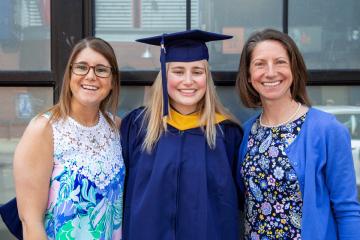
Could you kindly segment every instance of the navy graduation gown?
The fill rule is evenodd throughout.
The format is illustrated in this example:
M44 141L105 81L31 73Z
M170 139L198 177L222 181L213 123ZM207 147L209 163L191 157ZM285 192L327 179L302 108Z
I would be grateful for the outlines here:
M125 194L123 228L123 240L130 240L224 240L239 240L238 219L239 202L235 178L236 171L238 150L242 137L242 131L239 126L227 120L220 123L217 136L215 149L210 149L200 128L196 128L180 131L168 124L168 130L159 140L151 154L142 151L142 143L144 139L146 130L141 129L143 116L141 108L133 111L121 121L121 139L125 164L127 168L127 174L125 184Z
M2 218L5 224L11 233L18 239L23 239L22 232L22 224L19 217L17 208L17 204L16 197L5 204L0 206L0 215Z

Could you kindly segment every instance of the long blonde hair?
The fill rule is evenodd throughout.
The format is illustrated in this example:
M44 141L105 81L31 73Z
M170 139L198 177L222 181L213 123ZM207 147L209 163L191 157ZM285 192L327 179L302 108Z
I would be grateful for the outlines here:
M238 120L223 106L218 97L215 88L209 68L209 64L206 60L202 60L205 66L206 80L206 91L202 100L198 103L198 107L200 114L200 120L199 124L203 130L208 144L211 149L216 148L216 120L215 113L223 115L233 122L238 123ZM163 118L163 103L164 105L162 90L162 85L161 70L151 88L150 93L149 101L146 103L144 111L144 117L142 127L146 129L146 135L143 144L143 149L150 153L161 136L167 129L167 125L166 118ZM168 63L166 68L168 72Z
M83 39L74 46L66 66L65 72L63 78L61 91L58 103L46 111L51 113L50 120L56 121L60 119L65 119L69 116L71 108L71 103L72 95L70 87L71 75L71 65L80 52L86 48L89 48L99 53L105 57L109 63L111 67L112 73L111 77L112 79L112 88L110 92L106 98L100 103L100 110L104 116L106 120L111 126L112 128L116 129L116 125L114 121L114 117L117 111L120 88L118 65L114 51L110 44L102 39L93 37L88 37ZM107 114L109 111L113 117L112 117Z

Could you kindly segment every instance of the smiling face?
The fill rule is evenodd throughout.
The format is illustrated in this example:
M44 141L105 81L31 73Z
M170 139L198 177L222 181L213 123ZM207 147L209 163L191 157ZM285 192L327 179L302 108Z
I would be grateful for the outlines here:
M169 63L169 68L167 73L168 89L168 93L170 98L170 102L172 106L179 112L183 114L189 114L194 112L198 110L197 108L198 104L204 96L206 91L207 77L205 66L203 61L196 61L192 62L173 62Z
M290 59L286 50L280 42L272 40L265 40L257 44L253 50L250 62L250 78L249 80L254 88L260 96L262 102L270 101L285 100L287 101L292 99L290 88L293 82L293 75L292 75Z
M81 106L99 108L101 101L105 99L108 95L112 87L112 77L111 73L110 76L105 78L96 76L94 72L94 68L90 68L89 72L85 75L77 75L71 72L70 87L72 95L71 104L72 108ZM79 63L86 64L90 66L97 66L101 65L106 67L110 67L110 64L104 56L90 48L85 48L80 52L74 60L73 63Z

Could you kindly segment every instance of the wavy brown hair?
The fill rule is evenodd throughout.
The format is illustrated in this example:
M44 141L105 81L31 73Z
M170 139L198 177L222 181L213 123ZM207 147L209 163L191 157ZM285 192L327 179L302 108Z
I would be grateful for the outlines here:
M58 103L46 111L51 113L51 118L49 119L55 121L61 119L66 119L70 114L72 94L70 87L71 75L71 65L80 52L85 49L89 48L100 54L106 58L109 63L111 67L112 75L111 73L112 84L112 88L108 95L100 104L100 110L104 116L107 122L114 128L116 128L114 121L114 116L116 116L118 105L120 87L118 66L114 50L109 43L102 39L94 37L88 37L79 41L73 48L67 63L64 75L63 77L62 86ZM108 112L110 112L113 117L109 116Z
M253 87L249 79L251 78L249 68L250 70L250 64L253 52L258 43L269 40L276 41L282 44L282 46L286 49L290 62L291 71L293 76L293 81L290 90L292 98L296 101L311 107L311 104L306 91L306 84L308 80L307 70L302 56L294 41L285 33L272 29L267 29L253 33L245 43L241 56L236 82L236 88L244 105L245 106L251 108L261 107L261 100L259 94Z

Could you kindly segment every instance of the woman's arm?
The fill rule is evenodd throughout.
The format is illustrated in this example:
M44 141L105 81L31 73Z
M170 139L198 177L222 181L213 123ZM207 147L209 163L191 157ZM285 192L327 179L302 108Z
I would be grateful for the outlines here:
M346 128L337 121L327 132L327 153L326 176L326 184L329 190L331 203L337 223L339 239L360 239L360 206L357 198L356 183L351 148L350 136Z
M24 239L36 240L47 239L44 227L43 217L47 206L50 182L53 166L53 144L52 129L48 120L44 117L37 117L30 122L23 135L15 151L14 158L14 175L16 192L19 215L22 222L23 232Z

